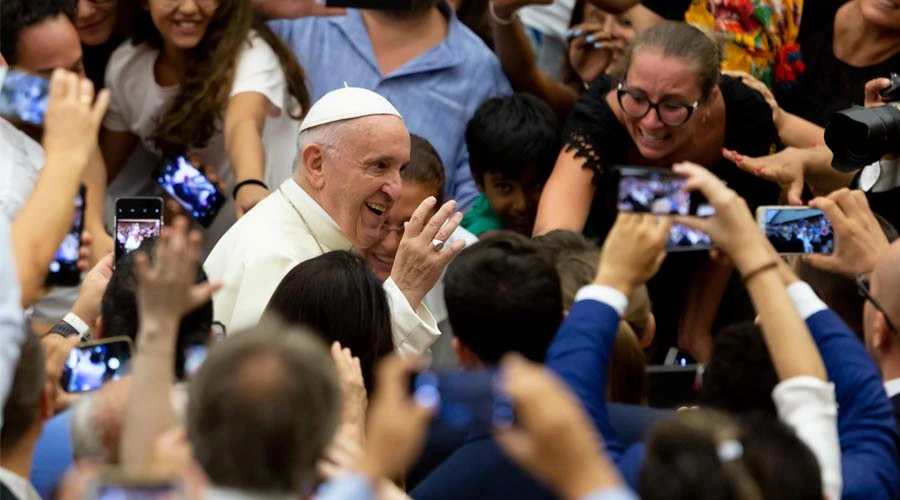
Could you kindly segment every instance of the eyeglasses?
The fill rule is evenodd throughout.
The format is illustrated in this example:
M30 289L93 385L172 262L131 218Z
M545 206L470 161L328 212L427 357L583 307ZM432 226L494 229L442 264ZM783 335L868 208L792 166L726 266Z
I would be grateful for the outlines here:
M688 104L671 100L665 100L657 103L650 100L644 92L639 90L626 88L620 83L617 89L617 100L623 112L633 118L641 119L647 115L651 109L655 109L661 122L672 127L678 127L687 122L699 105L699 100Z
M208 9L217 7L219 3L219 0L193 0L197 5ZM172 8L179 7L185 0L164 0L165 4L168 8Z
M872 304L883 316L888 327L893 332L900 333L891 321L887 312L872 296L869 289L869 281L868 276L861 273L859 273L854 276L859 294Z

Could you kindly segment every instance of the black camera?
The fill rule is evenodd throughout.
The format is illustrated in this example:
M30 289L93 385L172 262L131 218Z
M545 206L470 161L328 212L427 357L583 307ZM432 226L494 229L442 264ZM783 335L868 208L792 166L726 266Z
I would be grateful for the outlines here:
M900 154L900 101L900 74L890 74L891 86L881 91L881 96L888 101L888 105L869 108L856 107L834 113L825 130L825 142L833 153L832 167L843 172L852 172L877 161L887 154Z

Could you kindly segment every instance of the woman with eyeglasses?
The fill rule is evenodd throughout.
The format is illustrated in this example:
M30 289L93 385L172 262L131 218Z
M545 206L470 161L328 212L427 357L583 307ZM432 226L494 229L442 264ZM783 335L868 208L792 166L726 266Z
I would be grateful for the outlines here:
M668 167L679 161L689 161L706 166L746 199L751 208L778 201L778 191L722 157L722 149L744 148L768 155L778 137L769 107L760 95L734 78L720 76L721 56L718 45L699 29L677 22L663 22L641 33L624 57L622 78L599 78L580 99L564 130L565 144L542 194L535 227L535 235L561 228L582 232L589 238L603 241L616 216L616 189L610 171L617 165ZM672 341L677 329L683 336L698 331L708 332L735 321L752 318L752 308L729 269L710 263L706 252L685 252L670 256L659 275L649 285L661 329L657 338ZM681 344L702 357L709 346L690 346L686 336Z
M291 176L299 118L310 103L304 73L292 52L273 34L248 0L149 0L131 5L130 15L120 20L131 39L113 52L105 76L112 98L99 141L111 186L109 191L116 196L154 195L157 187L145 162L126 162L139 142L164 159L185 154L215 168L219 180L225 187L229 200L206 232L205 247L208 252L235 220L269 194L268 186L276 186Z

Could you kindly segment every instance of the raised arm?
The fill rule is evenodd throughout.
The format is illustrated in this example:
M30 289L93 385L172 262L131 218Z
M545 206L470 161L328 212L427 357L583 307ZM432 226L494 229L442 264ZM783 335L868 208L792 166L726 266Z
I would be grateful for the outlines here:
M89 80L81 80L74 74L59 70L53 73L43 141L45 156L45 163L31 195L16 216L12 225L12 240L23 307L29 307L42 296L42 288L51 262L59 245L70 228L74 212L74 203L83 174L96 148L97 132L109 102L109 93L102 90L95 103L93 87Z
M265 180L266 156L262 138L266 117L266 112L270 105L266 95L254 92L244 92L233 97L227 108L224 127L225 145L235 176L235 184L248 180ZM237 217L241 217L261 200L270 194L268 189L255 185L246 185L239 190L236 200Z
M578 150L566 146L560 154L553 171L542 192L535 224L534 235L541 235L556 229L564 229L580 232L584 229L590 210L596 188L592 181L594 173L585 167L585 159L576 156Z

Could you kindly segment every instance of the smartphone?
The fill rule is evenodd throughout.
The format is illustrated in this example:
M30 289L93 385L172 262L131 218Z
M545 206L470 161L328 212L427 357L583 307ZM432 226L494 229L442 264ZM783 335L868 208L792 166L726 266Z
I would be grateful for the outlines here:
M203 227L209 227L226 201L225 195L201 172L184 156L177 156L172 158L164 159L159 163L152 174L157 183L189 214Z
M436 423L472 435L485 435L497 428L507 428L514 424L513 404L510 398L500 390L496 370L488 369L477 371L452 371L442 372L424 371L413 376L410 389L414 399L420 406L436 409L435 416Z
M629 167L621 166L615 168L618 189L617 194L617 207L619 211L645 213L651 213L659 215L681 215L710 216L710 207L701 194L688 192L685 188L687 179L667 169L659 168Z
M158 197L136 197L132 198L120 198L116 200L115 237L115 257L116 261L139 247L145 239L154 239L159 236L163 223L163 199Z
M64 390L71 393L92 391L100 388L104 383L121 378L127 371L127 366L132 356L133 346L131 339L125 336L119 336L84 343L72 350L66 360L61 377L61 385Z
M185 377L190 377L196 372L205 360L208 350L208 345L192 345L185 348L185 356L183 370Z
M126 474L116 469L111 469L102 473L98 480L89 485L86 498L93 500L164 500L184 498L184 490L180 480L168 477L155 477L148 475Z
M78 286L81 280L81 273L77 266L82 242L81 238L84 227L84 220L86 196L86 189L83 183L75 200L75 207L72 225L58 249L49 267L49 272L45 281L45 286L73 287Z
M834 234L830 222L821 210L804 207L788 206L762 206L757 209L757 223L777 252L782 255L813 254L831 254L834 249Z
M2 67L0 71L0 114L8 117L42 127L48 103L50 82L47 78L13 69Z
M666 252L676 252L709 250L714 247L712 240L706 233L680 224L673 224L670 230L669 236L666 245Z

